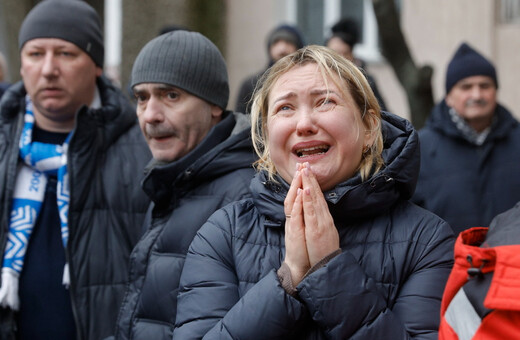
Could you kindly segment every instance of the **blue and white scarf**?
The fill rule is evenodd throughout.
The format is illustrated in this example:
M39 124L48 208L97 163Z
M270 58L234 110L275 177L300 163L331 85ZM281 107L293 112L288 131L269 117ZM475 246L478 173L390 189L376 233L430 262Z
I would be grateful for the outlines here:
M27 95L26 100L26 112L24 118L25 122L19 143L19 155L23 161L19 166L13 198L7 244L4 253L2 268L2 285L0 289L0 304L4 307L9 307L14 310L19 310L18 284L19 276L23 267L25 254L27 249L32 231L43 203L47 181L47 176L57 176L57 202L61 224L61 234L64 247L67 245L68 237L69 182L67 172L67 152L68 144L71 134L68 135L63 145L59 145L36 142L32 142L32 134L35 121L32 103ZM67 286L70 282L67 263L64 269L63 284Z

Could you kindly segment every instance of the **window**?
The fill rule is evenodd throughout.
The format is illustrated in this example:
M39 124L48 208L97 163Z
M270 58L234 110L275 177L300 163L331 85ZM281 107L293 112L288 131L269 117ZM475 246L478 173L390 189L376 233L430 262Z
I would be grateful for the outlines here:
M351 18L358 24L360 33L359 42L356 46L354 51L357 56L366 61L378 61L382 59L379 50L379 41L376 21L371 0L293 0L291 8L296 12L293 17L306 38L306 42L310 44L323 44L326 38L330 33L330 29L334 23L344 17ZM399 10L401 0L395 0Z
M359 31L360 35L358 44L355 46L354 53L357 56L366 61L377 61L381 59L381 56L379 50L379 41L377 24L371 0L341 0L341 16L338 20L342 17L346 17L352 19L358 23Z
M324 42L323 28L324 24L324 1L320 0L298 0L297 5L297 25L302 31L308 44L315 44L322 45Z
M497 12L498 16L498 22L504 24L520 24L520 0L500 0L498 4L499 7Z

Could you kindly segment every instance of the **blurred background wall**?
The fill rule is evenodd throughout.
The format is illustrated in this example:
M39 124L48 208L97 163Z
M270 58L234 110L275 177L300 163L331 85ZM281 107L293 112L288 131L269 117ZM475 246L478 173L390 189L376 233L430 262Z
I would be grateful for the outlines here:
M247 76L264 68L267 63L266 37L269 31L278 24L287 23L298 26L306 38L307 43L323 44L331 26L343 16L352 17L361 24L362 41L355 49L355 54L366 62L368 71L375 77L389 110L406 118L410 117L405 95L391 68L380 54L376 20L373 13L372 0L146 0L88 0L98 11L103 19L107 52L105 70L107 75L123 88L127 88L133 60L144 44L158 34L160 29L168 25L176 25L201 32L210 38L221 50L228 64L231 91L230 108L234 108L236 94L241 81ZM401 26L411 52L418 65L431 65L434 69L432 81L435 100L440 100L444 95L444 79L447 65L459 43L466 41L495 63L498 72L499 82L499 100L520 118L520 89L518 85L520 74L520 0L377 0L382 1L395 1L399 11ZM9 67L9 80L13 82L19 80L19 54L17 40L18 30L23 18L37 0L0 0L0 50L6 57Z

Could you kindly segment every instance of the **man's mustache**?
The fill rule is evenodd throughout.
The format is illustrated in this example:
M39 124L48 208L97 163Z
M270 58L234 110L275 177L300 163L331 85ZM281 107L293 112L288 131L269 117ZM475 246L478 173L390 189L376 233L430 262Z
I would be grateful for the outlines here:
M488 103L488 101L484 99L470 99L466 101L465 105L466 107L475 106L480 106L478 107L486 106Z
M147 136L151 138L159 138L164 137L175 136L176 134L176 130L170 127L161 124L157 125L155 125L147 124L145 127L145 131Z

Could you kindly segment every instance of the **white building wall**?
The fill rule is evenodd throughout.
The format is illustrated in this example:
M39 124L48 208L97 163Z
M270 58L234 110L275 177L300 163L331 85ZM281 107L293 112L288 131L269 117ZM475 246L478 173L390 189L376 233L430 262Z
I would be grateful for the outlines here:
M460 43L466 41L494 63L498 71L499 83L499 100L511 110L516 116L520 118L520 88L517 84L520 80L520 23L505 25L497 23L497 10L498 0L402 0L401 25L413 57L418 65L430 64L434 69L433 81L434 97L437 102L445 96L444 84L447 65ZM228 28L227 59L230 75L231 96L230 107L233 107L239 84L244 77L265 67L267 60L265 39L270 29L280 23L295 18L288 13L295 0L278 1L274 0L228 0ZM409 111L405 94L388 64L383 61L368 64L368 70L375 78L390 111L409 119Z
M520 120L520 31L520 24L512 25L503 25L498 28L497 33L497 38L496 47L498 52L495 59L498 70L499 92L499 99L507 108L511 110L516 117Z
M227 7L228 14L227 33L227 43L226 60L228 67L230 86L230 99L228 107L234 110L236 98L240 84L244 78L253 73L257 72L266 66L268 60L267 56L265 39L269 31L275 24L275 18L273 14L275 5L274 1L266 0L261 1L241 0L228 0Z

